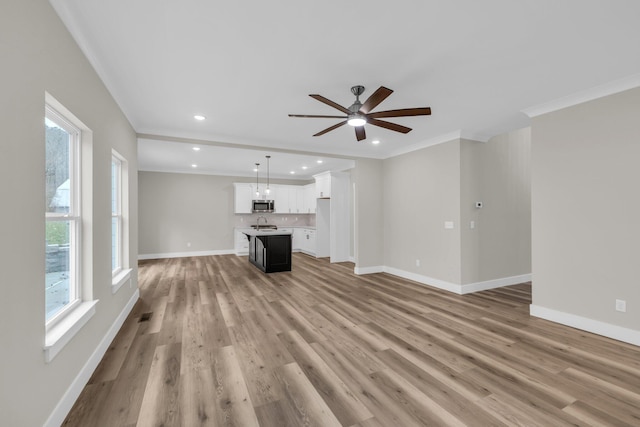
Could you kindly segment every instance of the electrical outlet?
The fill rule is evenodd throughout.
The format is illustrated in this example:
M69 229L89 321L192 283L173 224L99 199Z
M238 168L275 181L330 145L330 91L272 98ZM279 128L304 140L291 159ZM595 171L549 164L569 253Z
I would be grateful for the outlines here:
M615 306L616 311L622 312L626 312L626 302L627 301L623 300L616 299Z
M452 221L445 221L444 224L444 228L447 229L453 229L454 227L454 222Z
M420 260L418 259L417 258L415 262L417 267L421 266L420 265Z
M475 229L475 221L470 221L470 229Z
M189 247L191 247L191 242L187 242L186 246Z

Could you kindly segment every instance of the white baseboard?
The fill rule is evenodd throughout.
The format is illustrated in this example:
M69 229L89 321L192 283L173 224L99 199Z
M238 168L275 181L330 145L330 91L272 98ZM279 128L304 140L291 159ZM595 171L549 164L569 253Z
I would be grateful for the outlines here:
M63 422L95 370L132 309L139 298L139 291L137 288L134 293L99 344L71 384L45 423L43 427L59 427Z
M355 266L354 270L354 274L359 275L371 274L384 272L384 266L361 267L359 267Z
M384 272L407 279L423 284L441 289L458 294L462 294L462 287L461 285L426 276L386 266L384 268Z
M532 274L527 274L462 285L430 277L386 266L360 267L354 267L354 273L358 275L379 273L383 272L414 281L423 284L455 293L460 295L470 293L531 281Z
M530 307L530 315L592 333L635 345L640 347L640 331L627 328L592 319L548 308L531 304Z
M236 254L235 249L229 249L225 250L198 251L184 252L159 253L155 254L138 254L138 260L160 259L165 258L174 258L193 257L204 256L219 255Z
M532 274L525 274L523 275L513 276L504 278L496 279L468 284L461 285L462 290L461 294L471 293L496 288L513 285L525 282L528 282L532 280Z

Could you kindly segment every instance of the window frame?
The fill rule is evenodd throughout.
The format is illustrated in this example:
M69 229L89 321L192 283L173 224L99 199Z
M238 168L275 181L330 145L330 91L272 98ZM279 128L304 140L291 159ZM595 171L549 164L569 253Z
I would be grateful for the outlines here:
M54 222L69 222L69 302L48 319L45 310L45 325L47 332L81 304L82 298L82 288L80 284L82 272L81 261L82 247L82 211L81 188L81 139L82 131L54 107L46 102L45 107L45 117L54 123L69 134L69 158L70 204L68 213L48 212L45 206L45 220L46 224Z
M87 126L55 98L45 91L44 96L43 126L49 110L55 111L57 119L63 118L64 123L69 124L78 130L77 149L75 153L75 172L76 184L75 205L76 209L74 213L77 217L77 232L74 237L77 241L74 253L74 257L77 282L76 298L73 304L69 304L50 319L46 319L46 307L42 307L43 324L45 328L45 338L43 347L45 363L51 362L95 314L98 300L93 299L93 224L91 220L93 216L93 131ZM43 149L46 146L46 139L44 139ZM45 227L47 222L45 213Z
M116 277L123 269L123 229L122 198L123 165L123 161L116 151L112 149L111 166L111 193L112 207L111 212L112 226L113 228L113 218L117 219L117 233L115 234L116 242L113 242L114 236L112 229L112 277ZM116 254L115 267L114 266L113 251L114 245ZM115 178L114 175L114 165L115 167ZM116 194L114 196L114 190Z
M112 269L112 293L114 294L127 282L131 288L131 277L132 269L129 265L129 233L128 229L129 215L128 191L129 175L128 163L125 157L123 156L114 149L112 149L111 168L113 175L113 162L119 163L117 187L118 193L117 198L118 204L118 238L119 240L117 248L119 260L119 265ZM112 174L111 189L111 225L115 216L113 210L113 176ZM113 266L113 230L112 233L112 246L111 257Z

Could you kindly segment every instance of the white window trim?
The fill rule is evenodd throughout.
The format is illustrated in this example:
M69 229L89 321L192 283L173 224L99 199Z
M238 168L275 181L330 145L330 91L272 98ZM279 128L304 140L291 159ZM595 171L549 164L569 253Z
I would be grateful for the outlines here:
M92 196L91 191L93 178L92 157L92 131L72 113L47 92L45 92L45 104L65 120L80 130L80 136L78 158L79 164L78 173L80 198L78 207L79 223L79 237L77 245L77 272L78 290L77 301L71 303L45 323L45 340L43 348L46 363L50 362L81 329L95 313L98 300L93 300L92 277L93 273L92 262L93 253L92 248L92 233L83 219L92 217Z
M112 294L115 294L127 281L131 287L131 273L133 269L129 267L129 256L128 247L129 243L128 236L128 215L129 211L128 198L128 161L120 154L116 150L112 149L112 157L118 160L120 164L119 184L119 215L120 219L119 236L119 249L120 266L112 271Z
M132 268L126 269L120 269L118 273L113 276L112 281L112 294L115 294L125 283L129 282L129 286L131 287L131 276Z
M65 316L57 322L54 326L47 330L44 348L46 364L51 362L54 358L64 347L81 329L95 313L98 300L80 302Z

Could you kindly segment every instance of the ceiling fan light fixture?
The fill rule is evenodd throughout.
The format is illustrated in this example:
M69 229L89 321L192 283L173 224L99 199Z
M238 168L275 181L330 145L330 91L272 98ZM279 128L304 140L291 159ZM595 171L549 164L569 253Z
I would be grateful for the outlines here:
M367 122L366 118L363 114L356 113L354 114L349 115L347 123L351 126L355 127L364 126Z

